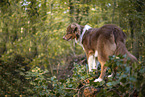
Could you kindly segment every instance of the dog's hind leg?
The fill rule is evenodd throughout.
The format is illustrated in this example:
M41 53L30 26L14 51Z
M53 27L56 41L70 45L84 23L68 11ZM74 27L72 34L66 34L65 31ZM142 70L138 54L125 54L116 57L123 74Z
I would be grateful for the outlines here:
M103 79L106 73L107 67L103 65L105 65L105 62L100 62L101 64L101 73L98 79L95 79L94 82L101 82Z
M109 58L109 56L113 55L113 54L116 49L116 42L115 44L113 33L112 35L111 33L109 38L103 37L105 36L100 36L98 40L101 40L99 41L98 42L98 46L99 44L98 51L98 60L101 64L101 73L98 79L97 79L93 82L98 82L102 81L106 73L107 67L105 65L106 62ZM102 40L103 39L105 40Z

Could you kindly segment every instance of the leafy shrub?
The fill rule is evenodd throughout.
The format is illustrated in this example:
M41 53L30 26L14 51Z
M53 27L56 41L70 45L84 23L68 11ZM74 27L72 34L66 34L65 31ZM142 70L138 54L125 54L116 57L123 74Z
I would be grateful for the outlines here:
M109 67L108 68L107 76L110 72L111 74L111 68L112 70L117 67L118 67L116 75L111 78L107 78L106 76L104 81L95 83L93 82L96 75L99 76L99 73L95 74L95 72L91 73L88 73L85 65L82 65L74 64L73 75L68 78L65 80L60 80L58 81L56 76L54 76L50 78L46 78L45 76L48 71L44 71L37 67L30 72L28 72L27 77L31 82L31 83L34 87L33 90L36 94L37 95L41 96L60 97L65 97L80 96L85 96L85 90L90 88L96 90L94 89L98 89L100 90L96 92L92 92L94 93L89 95L94 95L98 97L103 97L107 95L109 97L119 96L128 97L137 95L141 97L142 96L144 95L145 81L144 78L145 69L143 65L144 64L140 64L132 63L134 64L130 65L130 60L128 59L126 63L123 63L123 58L126 56L112 56L108 62L105 64ZM51 83L52 87L51 90L50 87L47 85ZM97 71L100 72L100 70Z
M14 55L12 56L14 57L10 57L10 55L4 58L2 56L0 59L0 88L1 86L0 91L0 96L9 95L14 96L12 97L18 96L22 94L27 95L31 95L31 92L28 90L31 90L31 86L27 80L25 78L25 74L30 68L25 61L25 58L23 56L16 54Z
M62 97L66 96L70 96L77 95L76 91L79 90L76 88L80 85L80 81L81 82L90 76L86 73L86 67L82 65L74 64L75 66L74 70L73 68L73 73L72 77L69 78L65 80L62 80L58 81L56 76L54 76L50 78L46 78L45 76L48 71L46 70L44 70L44 71L37 67L32 70L26 73L28 74L26 75L28 80L30 80L31 85L35 86L33 87L33 91L36 95L43 96L51 96L49 97L56 96L62 96ZM49 87L48 88L48 84L50 84L50 82L53 88ZM39 94L38 92L39 90ZM34 94L33 96L35 96Z
M48 71L46 70L41 70L41 69L37 67L32 70L27 72L26 79L29 80L30 84L33 85L33 88L31 92L33 92L34 95L32 96L38 96L36 95L45 96L49 96L49 90L46 88L48 88L48 84L49 84L47 80L45 78L44 74L48 73Z
M145 86L144 88L145 83L143 82L145 82L144 78L145 68L143 64L141 63L142 64L133 63L132 65L129 58L126 63L123 62L123 58L127 56L112 56L111 58L110 56L110 60L105 64L108 65L109 69L113 69L117 67L117 71L115 76L111 78L109 78L107 82L105 87L104 87L106 91L107 92L104 92L104 88L98 95L100 96L104 96L107 95L111 97L112 96L119 96L126 97L137 96L142 97L144 95L144 91L143 93ZM110 72L109 70L108 74Z

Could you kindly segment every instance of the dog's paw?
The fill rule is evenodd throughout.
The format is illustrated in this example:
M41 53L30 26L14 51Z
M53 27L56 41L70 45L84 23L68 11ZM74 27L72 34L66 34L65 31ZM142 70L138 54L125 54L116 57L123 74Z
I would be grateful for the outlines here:
M97 79L95 79L94 82L99 82L103 81L103 79L99 78Z
M112 74L110 75L108 75L108 77L112 77L114 75Z
M89 72L93 72L93 70L91 69L89 69Z

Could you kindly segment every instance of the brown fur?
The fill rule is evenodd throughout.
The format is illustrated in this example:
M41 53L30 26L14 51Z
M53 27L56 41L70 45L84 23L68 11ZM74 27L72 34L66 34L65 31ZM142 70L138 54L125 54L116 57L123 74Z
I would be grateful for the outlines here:
M86 31L83 37L82 42L83 46L87 56L87 60L88 59L90 55L94 54L97 49L98 53L98 60L101 64L101 71L100 78L104 79L102 78L106 75L105 74L107 67L104 66L109 57L109 56L113 55L117 55L121 54L122 55L127 54L127 56L131 58L132 61L137 61L137 59L130 53L128 51L125 45L126 36L124 32L118 27L115 25L111 24L107 24L98 29L96 28L92 28ZM75 23L73 23L67 27L67 33L64 37L65 40L70 40L75 38L77 40L79 37L84 27L84 26L79 25Z

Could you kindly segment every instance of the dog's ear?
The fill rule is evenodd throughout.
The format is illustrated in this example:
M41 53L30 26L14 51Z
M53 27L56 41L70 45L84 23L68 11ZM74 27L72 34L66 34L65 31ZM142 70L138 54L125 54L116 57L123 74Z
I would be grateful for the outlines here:
M73 31L76 35L80 35L81 34L80 29L81 29L79 24L75 23L71 24L71 29L72 27Z
M76 27L74 24L71 24L71 28L74 30Z

